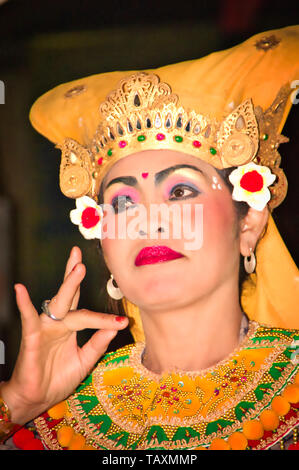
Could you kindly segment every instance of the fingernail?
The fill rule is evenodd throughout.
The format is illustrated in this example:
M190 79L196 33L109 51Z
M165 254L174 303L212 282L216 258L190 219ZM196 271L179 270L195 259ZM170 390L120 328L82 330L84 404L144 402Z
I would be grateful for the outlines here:
M77 264L72 268L72 272L75 271L75 270L77 266Z
M126 317L124 316L117 316L116 315L115 320L119 322L123 322L124 321Z

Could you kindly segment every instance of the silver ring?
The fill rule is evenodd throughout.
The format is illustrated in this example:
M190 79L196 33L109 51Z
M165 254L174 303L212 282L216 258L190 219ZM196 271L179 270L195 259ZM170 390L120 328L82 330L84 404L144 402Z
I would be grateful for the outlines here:
M43 302L41 308L43 312L44 313L50 318L56 321L60 321L62 320L56 317L52 314L51 313L48 306L51 301L50 300L46 300L44 301Z

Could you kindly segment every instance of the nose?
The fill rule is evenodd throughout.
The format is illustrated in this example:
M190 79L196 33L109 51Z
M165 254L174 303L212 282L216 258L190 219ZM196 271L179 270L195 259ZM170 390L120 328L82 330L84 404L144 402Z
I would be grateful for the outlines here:
M167 209L159 203L154 203L151 201L143 204L143 209L141 213L137 227L138 233L140 237L145 238L159 238L159 234L167 232L167 230L169 223L169 217L165 211Z
M142 236L147 236L147 232L143 231L145 230L140 229L139 231L139 235ZM157 230L158 233L162 233L166 231L165 230L162 226L159 226Z

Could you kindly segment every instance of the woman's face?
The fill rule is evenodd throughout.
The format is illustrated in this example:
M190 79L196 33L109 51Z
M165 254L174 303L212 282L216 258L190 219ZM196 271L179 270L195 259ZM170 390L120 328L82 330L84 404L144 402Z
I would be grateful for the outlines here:
M167 150L152 150L133 154L118 161L108 172L103 182L103 202L113 209L104 221L103 230L115 224L115 236L105 236L101 242L106 264L124 295L129 300L143 309L167 309L182 307L212 293L233 278L237 286L240 249L237 235L237 223L231 193L214 168L206 162L184 153ZM160 246L167 247L181 255L173 259L156 257L156 252L147 252L145 258L137 257L141 249ZM121 225L129 230L120 239L117 233ZM156 209L164 209L159 215L153 216Z

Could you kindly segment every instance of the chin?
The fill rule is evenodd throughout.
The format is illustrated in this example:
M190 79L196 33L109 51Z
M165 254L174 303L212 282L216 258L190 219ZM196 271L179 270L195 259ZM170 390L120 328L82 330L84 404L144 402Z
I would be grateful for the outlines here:
M177 277L173 279L165 280L165 277L160 279L156 276L142 283L140 277L136 284L136 288L131 290L132 294L130 297L135 304L151 307L151 306L167 304L177 306L184 296L187 291L181 281L182 277Z

